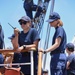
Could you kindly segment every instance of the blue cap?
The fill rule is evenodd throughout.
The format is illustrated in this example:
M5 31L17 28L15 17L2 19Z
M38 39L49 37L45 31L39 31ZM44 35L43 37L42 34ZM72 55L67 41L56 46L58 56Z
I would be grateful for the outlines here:
M21 17L21 19L20 18L18 22L22 21L22 20L27 21L31 21L31 20L28 16L25 16Z
M58 13L54 12L50 15L50 16L48 20L46 21L49 22L49 23L54 21L58 19L60 19L60 15Z
M8 39L13 39L15 36L13 33L12 36L8 37Z
M66 48L71 49L75 50L74 49L74 47L73 43L68 43L67 45L66 43Z

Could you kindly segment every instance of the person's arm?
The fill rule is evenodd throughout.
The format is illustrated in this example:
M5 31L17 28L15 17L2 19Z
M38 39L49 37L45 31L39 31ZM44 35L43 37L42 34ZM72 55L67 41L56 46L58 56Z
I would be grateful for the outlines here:
M70 62L68 60L67 62L66 69L69 69Z
M14 49L17 49L19 46L18 41L19 31L16 27L16 29L14 29L14 34L15 36L11 41Z
M19 47L18 42L18 37L13 37L15 38L11 39L12 44L14 49L17 49Z
M31 35L32 33L31 41L32 39L33 44L27 45L26 44L26 48L32 48L33 47L37 49L38 48L38 44L40 40L39 34L38 33L36 29L33 29Z
M68 66L72 63L73 59L73 55L71 53L67 58L67 62L66 69L70 69L70 66Z
M34 43L30 45L26 45L26 49L29 48L33 48L33 47L37 49L38 47L39 40L37 40L33 42Z
M31 32L32 36L31 38L32 42L33 43L28 45L24 45L20 47L19 47L18 51L20 51L24 49L24 50L27 49L25 50L30 50L32 48L36 48L37 49L38 48L38 44L40 40L38 33L34 28Z
M18 46L17 52L21 52L23 50L27 50L28 51L32 48L38 49L36 48L38 48L38 44L39 40L37 40L32 43L34 44L27 45L23 45L19 47Z
M59 36L57 39L56 37L55 43L49 48L44 51L49 52L50 52L54 50L59 47L61 42L61 38Z

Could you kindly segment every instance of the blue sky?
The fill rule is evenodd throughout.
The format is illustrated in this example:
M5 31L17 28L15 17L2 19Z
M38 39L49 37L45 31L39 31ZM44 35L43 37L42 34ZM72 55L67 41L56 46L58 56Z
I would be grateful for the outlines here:
M9 42L10 44L10 40L7 38L13 33L13 29L8 25L8 22L14 26L15 27L16 27L20 29L20 27L18 23L18 19L26 14L25 13L25 12L23 8L23 1L21 0L0 0L0 21L2 25L4 31L5 37L5 42L6 46L10 45ZM75 33L74 29L75 31L75 20L74 22L75 18L74 20L75 16L75 10L74 6L75 8L74 2L75 4L75 0L70 1L72 0L55 0L55 2L54 11L59 13L61 16L61 18L64 24L64 28L67 34L67 39L69 43L72 39ZM48 16L46 16L46 19L48 19ZM33 1L35 2L36 0Z
M19 28L21 30L19 23L18 25L18 21L23 15L24 17L25 13L23 6L23 1L21 0L0 0L0 22L2 25L4 31L5 39L5 43L6 47L11 46L11 43L9 39L7 38L13 33L13 29L8 25L8 22L15 27ZM67 36L67 42L71 42L73 37L74 37L75 33L75 0L55 0L55 2L54 11L59 13L61 17L61 21L62 20L64 25L63 26L66 32ZM53 38L51 38L53 34L54 30L52 27L50 34L51 32L50 37L51 35L50 40ZM49 19L48 18L50 6L49 8L48 6L49 10L48 8L47 14L45 20ZM45 23L43 29L43 31L45 27L47 23ZM33 1L36 2L36 0ZM45 32L44 30L43 34Z

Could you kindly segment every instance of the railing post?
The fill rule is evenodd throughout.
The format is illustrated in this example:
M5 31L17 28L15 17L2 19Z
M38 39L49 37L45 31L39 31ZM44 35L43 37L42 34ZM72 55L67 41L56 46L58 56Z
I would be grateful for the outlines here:
M38 55L38 73L37 71L38 74L36 75L41 75L42 73L42 52L39 52Z
M34 66L33 63L34 65L33 55L33 51L30 52L31 64L31 75L34 75Z

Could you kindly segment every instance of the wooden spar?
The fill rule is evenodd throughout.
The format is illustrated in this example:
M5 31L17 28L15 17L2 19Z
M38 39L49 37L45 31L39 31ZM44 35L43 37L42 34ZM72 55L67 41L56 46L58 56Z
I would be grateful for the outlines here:
M18 52L17 50L11 49L0 49L0 53L7 53ZM31 48L29 49L20 51L23 52L34 51L36 51L36 48Z
M38 55L38 73L37 71L38 74L36 75L41 75L42 73L42 52L39 52Z
M19 52L17 50L11 49L0 49L0 53L2 53L4 57L7 57L15 55L14 54L14 52ZM20 51L23 52L27 52L32 51L36 51L36 48L31 48L29 49Z

